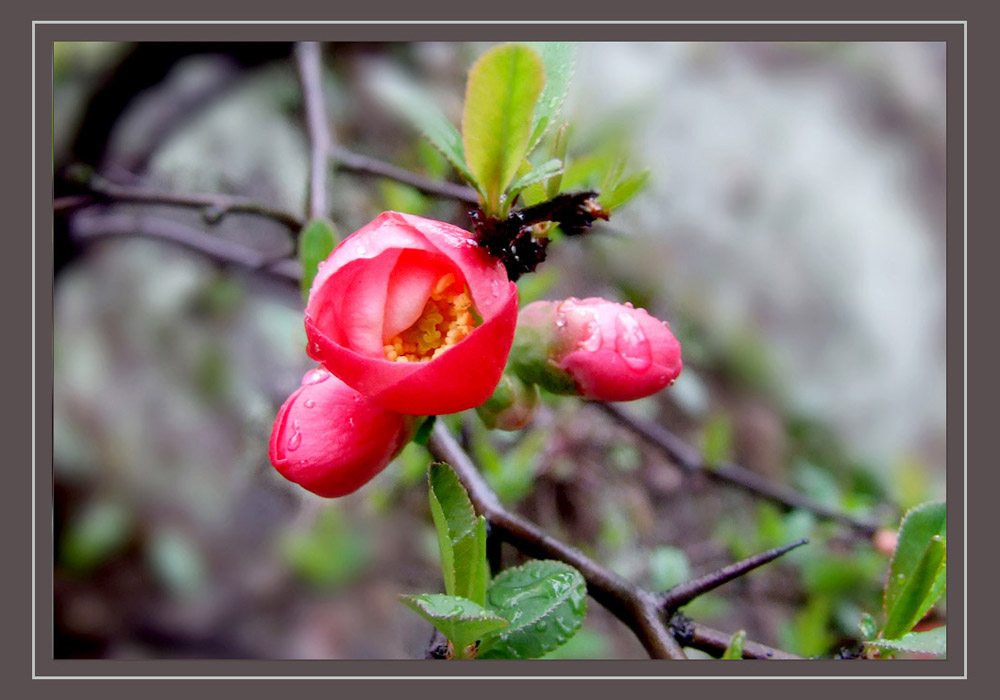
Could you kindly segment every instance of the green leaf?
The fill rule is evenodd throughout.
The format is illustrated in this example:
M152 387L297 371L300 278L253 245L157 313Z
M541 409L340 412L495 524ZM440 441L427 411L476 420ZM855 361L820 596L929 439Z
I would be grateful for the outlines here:
M518 178L512 183L509 189L511 198L521 191L531 185L542 182L563 172L563 166L561 161L557 159L553 159L546 162L522 176Z
M331 221L319 219L308 222L299 235L298 248L299 258L302 268L301 288L304 300L308 298L309 292L320 265L331 253L337 242L336 230Z
M910 630L919 622L936 601L943 591L943 583L946 564L946 541L936 534L931 540L917 565L909 574L897 574L905 578L897 580L902 586L892 605L886 609L886 623L882 636L887 639L897 639ZM938 586L939 577L942 582Z
M724 660L742 660L744 643L746 639L746 634L745 630L739 630L732 638L726 649L721 657Z
M535 560L520 566L503 571L493 580L487 591L487 607L511 622L510 626L483 639L479 649L479 658L538 658L565 643L581 626L586 614L586 585L582 575L574 568L560 562L548 560Z
M123 505L110 501L97 501L88 505L81 515L72 521L68 530L60 542L60 562L75 573L88 573L109 560L123 548L129 539L132 528L132 519L130 513Z
M879 639L866 641L865 645L869 646L907 652L942 656L946 656L946 627L942 626L923 632L914 632L907 634L896 640Z
M372 73L371 85L375 93L390 108L405 118L428 139L433 146L438 149L466 181L481 191L476 179L471 173L467 164L462 137L458 130L448 119L428 92L416 85L397 71L380 70Z
M901 524L897 546L890 567L889 575L884 592L884 607L887 623L882 635L888 638L898 637L908 631L930 608L945 590L945 564L946 508L944 502L934 502L917 506L906 513ZM916 616L912 624L904 629L899 626ZM934 578L928 582L925 578L933 573Z
M430 491L430 505L438 536L446 593L472 599L478 589L482 587L478 580L485 565L485 547L480 551L477 533L479 525L472 505L464 488L450 465L438 462L430 465L428 475Z
M429 438L437 419L437 416L428 416L421 422L414 435L411 441L421 446L426 446Z
M629 201L641 191L647 183L650 174L650 170L646 169L630 176L616 185L608 194L602 193L598 199L600 204L609 211L620 207Z
M689 559L683 551L674 547L662 546L652 550L649 559L651 589L655 591L665 591L692 578Z
M528 149L529 153L534 149L557 118L567 95L574 70L576 49L575 44L564 42L533 42L528 45L540 55L544 70L545 84L537 103L532 124L531 137Z
M552 149L552 154L553 158L560 160L565 166L569 132L569 124L564 122L556 133ZM545 194L549 200L558 195L562 181L562 174L559 174L547 181Z
M475 547L476 555L473 559L469 580L470 599L481 605L485 605L486 597L486 591L490 577L489 565L486 557L487 539L487 522L485 517L480 515L477 521L475 534L476 542Z
M464 657L464 649L487 634L509 626L508 620L466 598L439 594L400 595L401 601L427 620L451 641L458 658Z
M703 431L703 458L706 466L711 467L718 466L729 458L732 440L732 429L730 420L725 415L716 415L705 424Z
M501 214L501 195L512 179L527 152L535 106L545 81L542 60L535 51L523 45L505 44L492 49L478 59L469 72L462 125L462 136L468 168L482 188L486 200L487 214Z

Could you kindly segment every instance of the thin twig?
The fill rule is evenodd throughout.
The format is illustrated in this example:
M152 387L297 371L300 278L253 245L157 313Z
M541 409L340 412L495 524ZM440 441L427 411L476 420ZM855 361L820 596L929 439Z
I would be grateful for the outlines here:
M765 551L701 577L678 585L659 595L660 605L666 612L671 612L695 599L695 598L780 557L796 548L808 543L808 539L803 539L793 544Z
M310 147L310 168L307 210L311 220L327 217L326 189L329 166L328 160L333 148L333 139L326 117L322 84L320 45L315 42L304 42L296 45L295 50L305 109L306 124Z
M301 267L297 260L288 258L277 259L237 243L218 237L206 235L203 231L179 222L149 215L119 213L88 216L75 216L71 222L71 235L78 240L84 241L112 237L133 238L142 237L166 241L199 253L221 264L234 264L271 275L287 282L298 282L301 276Z
M866 537L871 538L879 529L877 524L863 520L821 504L791 489L770 482L751 471L734 463L725 463L709 467L704 461L700 453L662 425L633 415L614 404L594 402L596 406L667 455L670 459L687 472L700 473L714 480L739 487L786 509L802 509L821 517L848 526Z
M99 203L129 203L172 206L205 210L206 218L215 219L230 213L251 214L274 220L294 231L299 230L303 225L301 218L282 210L266 206L243 197L219 194L188 194L157 191L117 184L95 175L87 181L88 193L61 197L54 201L54 212L61 213L72 211Z
M425 194L456 200L472 205L479 204L478 196L475 190L469 187L444 181L434 180L382 161L350 151L340 146L334 146L331 150L331 155L335 160L335 167L340 170L360 174L387 178L410 186Z

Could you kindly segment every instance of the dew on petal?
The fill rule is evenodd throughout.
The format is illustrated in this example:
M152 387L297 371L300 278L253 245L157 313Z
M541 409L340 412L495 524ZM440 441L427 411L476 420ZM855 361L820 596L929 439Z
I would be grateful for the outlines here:
M651 364L651 349L649 341L636 319L629 314L619 313L616 317L616 351L630 368L636 371L645 371Z
M293 426L293 433L289 438L286 445L286 449L288 452L295 451L300 446L302 437L299 428L299 424L296 420Z
M331 376L327 371L320 369L314 369L307 372L304 376L302 381L302 385L311 385L323 382Z
M312 399L307 399L304 403L304 407L308 409L308 408L312 408L316 406L316 401Z

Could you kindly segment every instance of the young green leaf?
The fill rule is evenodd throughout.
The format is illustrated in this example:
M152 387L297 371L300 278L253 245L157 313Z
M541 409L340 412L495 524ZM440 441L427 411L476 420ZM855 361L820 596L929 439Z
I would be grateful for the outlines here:
M475 599L482 584L480 580L485 566L485 539L481 551L476 531L480 526L471 503L465 490L455 473L448 464L432 463L428 473L431 509L438 536L446 593L469 598L480 604L485 602L483 598Z
M560 174L563 172L563 166L561 161L557 159L552 159L527 172L527 173L519 177L511 184L509 189L511 198L526 188L534 184L543 182L548 179Z
M737 660L742 659L743 653L743 649L746 637L746 630L739 630L732 638L726 649L721 657L724 660Z
M603 208L609 211L620 207L632 199L644 188L648 181L650 170L647 169L631 175L620 182L607 194L602 193L598 199Z
M903 620L918 616L913 625L925 614L944 591L945 584L944 539L946 535L946 507L942 501L920 505L907 512L901 524L897 546L890 566L890 570L884 593L884 606L888 629L890 616L893 618L892 635L886 629L883 636L890 638L906 633L911 628L901 629L897 625L905 624ZM928 559L930 549L940 550L940 569L934 572L934 577L929 584L922 578L930 574L926 567L935 567L938 554L933 552ZM904 594L906 598L903 607L899 607ZM934 544L935 537L940 540L938 544ZM914 577L919 571L918 581ZM921 600L914 600L921 595Z
M480 643L479 658L512 658L517 659L538 658L565 643L581 626L586 614L586 584L581 574L575 569L560 562L548 560L533 560L521 566L505 570L496 576L487 590L487 608L511 621L509 627L486 636Z
M481 186L486 202L487 214L501 214L501 196L527 153L534 110L545 81L543 62L536 52L524 45L506 44L491 49L472 66L468 78L462 125L462 139L469 170Z
M429 140L432 145L440 151L467 182L482 192L481 188L467 165L462 136L426 91L395 71L379 70L372 73L371 85L374 91L390 109L394 110L407 120Z
M508 620L466 598L439 594L400 595L402 602L426 619L451 641L457 656L462 659L465 648L490 633L509 626Z
M437 416L428 416L419 425L411 440L418 445L426 446L429 438L437 419Z
M912 629L915 624L920 621L942 593L946 562L946 541L936 534L928 544L918 563L909 573L896 575L904 577L897 582L901 587L891 606L886 609L886 624L883 630L883 639L897 639ZM938 586L939 577L941 582Z
M337 242L336 230L331 221L320 219L309 221L300 234L298 245L299 258L302 268L301 286L303 298L307 298L314 279L317 273L319 264L327 258L334 248Z
M545 84L537 104L532 123L531 137L528 149L528 154L536 147L549 128L555 123L567 95L574 70L576 49L575 44L564 42L533 42L528 45L539 53L544 68Z
M896 640L879 639L866 641L865 645L869 646L907 652L942 656L946 656L946 627L942 626L923 632L914 632L907 634Z
M561 161L565 169L569 132L569 123L563 123L555 134L552 150L552 157ZM546 194L548 199L552 199L559 194L560 189L562 182L562 172L548 180L546 184Z

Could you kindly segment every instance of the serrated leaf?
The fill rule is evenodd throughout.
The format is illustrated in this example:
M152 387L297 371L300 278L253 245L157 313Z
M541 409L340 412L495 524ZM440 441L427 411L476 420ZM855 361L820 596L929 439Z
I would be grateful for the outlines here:
M472 599L481 584L477 583L477 577L481 576L485 553L479 551L477 536L478 522L472 505L464 488L450 465L438 462L430 465L428 474L431 510L438 536L446 593Z
M302 269L301 287L304 300L308 298L309 292L320 265L331 253L337 242L336 230L332 222L322 219L317 219L308 222L299 235L298 246L298 254Z
M912 629L923 617L936 601L943 591L943 586L937 586L939 576L943 578L946 564L946 541L936 534L931 540L918 563L911 572L905 575L905 580L900 581L902 586L891 607L886 610L886 624L883 630L883 639L897 639Z
M884 592L884 608L889 629L889 618L893 618L892 631L896 634L890 635L884 629L884 637L892 638L910 630L899 628L905 618L911 618L915 615L923 616L943 593L945 585L944 540L946 536L946 507L944 502L934 502L917 506L906 513L901 523L897 546L893 556ZM927 581L914 583L914 576L920 566L934 565L936 555L925 561L935 537L943 541L933 547L942 550L940 569L924 593L924 599L916 602L914 595ZM901 598L907 590L907 607L899 608ZM920 571L921 577L929 574L924 567Z
M481 191L480 187L467 164L462 135L441 110L430 94L399 73L388 70L380 70L372 73L372 87L377 96L390 108L408 121L431 142L469 184Z
M946 627L942 626L923 632L912 632L896 640L879 639L866 641L867 646L890 649L897 651L944 656L946 655Z
M540 183L563 172L563 162L557 159L552 159L542 164L536 168L519 177L510 185L509 190L511 197L533 184Z
M574 568L560 562L548 560L534 560L521 566L502 571L491 583L486 594L487 607L511 622L510 626L483 639L479 649L479 658L538 658L565 643L581 626L586 614L586 585L582 575Z
M507 627L510 623L501 616L466 598L439 594L400 595L402 602L426 619L451 641L457 653L488 634Z
M646 185L651 171L647 169L631 175L619 183L607 195L603 194L599 197L599 201L602 207L610 211L622 206L636 196Z
M550 127L555 123L566 97L573 74L575 65L576 48L575 44L564 42L533 42L528 45L540 55L543 66L545 79L545 84L537 103L532 124L531 136L528 153L536 147Z
M739 630L731 639L731 640L720 659L726 660L738 660L742 659L743 653L743 649L746 637L746 630Z
M469 170L480 184L485 197L488 214L499 214L502 194L512 179L527 152L535 107L545 81L542 60L536 52L524 45L506 43L487 52L472 66L468 78L462 125L462 136L466 160Z

